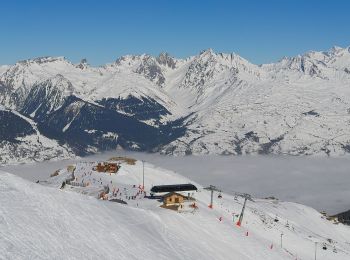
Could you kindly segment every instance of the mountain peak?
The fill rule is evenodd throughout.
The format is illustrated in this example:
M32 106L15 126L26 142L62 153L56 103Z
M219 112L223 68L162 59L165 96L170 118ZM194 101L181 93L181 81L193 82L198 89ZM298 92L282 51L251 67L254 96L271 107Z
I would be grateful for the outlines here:
M199 56L214 55L215 53L212 48L207 48L209 49L205 49L201 51L200 50Z
M176 67L176 63L175 59L166 52L161 52L163 53L160 53L158 57L156 59L159 64L167 66L173 69Z
M64 56L55 57L49 56L44 56L42 57L36 57L38 58L23 60L16 63L18 64L27 65L35 63L38 64L42 64L56 62L60 62L58 61L70 63Z
M334 46L330 49L330 53L331 52L335 53L340 52L344 50L344 48L338 46Z
M86 58L83 58L80 62L80 63L76 65L76 67L83 70L88 68L89 66L89 64Z
M66 92L71 93L73 90L73 86L71 82L61 74L57 74L49 78L41 83L38 83L41 85L52 86L63 91L68 91Z

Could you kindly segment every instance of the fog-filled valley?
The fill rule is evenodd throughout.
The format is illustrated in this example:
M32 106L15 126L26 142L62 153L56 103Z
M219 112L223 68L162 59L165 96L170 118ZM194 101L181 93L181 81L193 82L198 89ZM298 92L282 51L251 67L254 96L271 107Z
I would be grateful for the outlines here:
M346 157L333 158L323 157L272 156L181 156L177 157L154 154L118 151L104 153L73 160L65 160L7 166L0 169L32 181L45 180L56 170L78 161L102 161L116 155L128 156L151 163L157 166L174 171L205 186L211 184L216 186L226 193L232 193L236 191L249 193L256 197L263 198L273 196L283 201L289 201L296 202L310 206L320 211L325 210L328 214L333 214L348 210L350 206L349 199L350 195L349 169L350 158Z

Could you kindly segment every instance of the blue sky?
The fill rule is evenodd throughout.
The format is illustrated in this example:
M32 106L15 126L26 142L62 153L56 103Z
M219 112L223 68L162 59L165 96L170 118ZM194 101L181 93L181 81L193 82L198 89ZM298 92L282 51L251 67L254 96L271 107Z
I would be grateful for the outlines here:
M85 0L65 1L45 0L26 1L12 0L1 2L0 9L0 64L11 64L19 60L41 56L64 56L74 62L86 57L91 64L98 65L111 62L121 55L147 53L155 55L165 50L176 57L184 57L196 54L202 49L212 48L217 52L235 52L256 64L273 62L284 56L293 56L311 50L326 50L335 45L346 47L350 45L350 0L247 0L243 1L167 0L119 1Z

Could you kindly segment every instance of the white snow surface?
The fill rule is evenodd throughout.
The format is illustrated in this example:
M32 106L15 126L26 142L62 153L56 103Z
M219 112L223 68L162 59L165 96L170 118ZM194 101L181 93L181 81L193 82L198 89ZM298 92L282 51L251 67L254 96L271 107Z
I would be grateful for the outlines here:
M10 66L6 65L0 65L0 74L4 73Z
M233 195L223 194L223 199L218 199L215 193L213 210L207 207L210 199L210 193L197 184L198 190L194 195L198 207L197 211L180 213L158 207L161 202L137 196L137 200L127 200L128 205L95 199L100 186L109 185L111 189L117 187L125 193L132 194L138 190L132 187L142 184L142 163L138 160L134 166L123 163L117 175L93 172L91 168L97 163L89 162L78 162L74 173L78 180L92 183L86 188L66 186L63 190L57 188L70 173L65 169L60 170L59 175L41 184L32 183L5 172L0 172L0 256L4 259L178 259L239 259L243 260L268 259L313 259L316 241L318 259L350 259L350 228L341 224L336 225L324 219L316 210L299 204L273 200L254 199L255 202L248 201L242 227L237 227L232 221L232 213L238 214L242 207L243 199L234 200ZM192 181L173 172L145 163L145 184L147 193L152 185L159 184L187 183ZM283 231L283 248L280 247L280 235ZM94 178L102 181L102 184L93 183ZM323 243L327 244L327 250L322 249ZM276 215L279 221L275 222Z

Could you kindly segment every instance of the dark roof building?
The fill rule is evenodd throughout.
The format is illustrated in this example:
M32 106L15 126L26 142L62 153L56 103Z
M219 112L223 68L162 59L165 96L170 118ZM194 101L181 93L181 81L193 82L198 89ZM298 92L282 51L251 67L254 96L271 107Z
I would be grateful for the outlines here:
M175 184L171 185L163 185L153 186L151 189L151 193L166 193L172 192L191 191L197 191L197 187L195 185L191 184Z
M338 218L338 221L344 224L350 225L350 209L349 211L343 212L336 215L334 216Z

